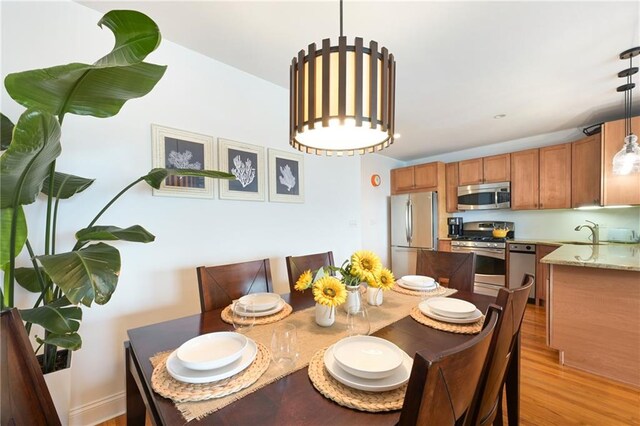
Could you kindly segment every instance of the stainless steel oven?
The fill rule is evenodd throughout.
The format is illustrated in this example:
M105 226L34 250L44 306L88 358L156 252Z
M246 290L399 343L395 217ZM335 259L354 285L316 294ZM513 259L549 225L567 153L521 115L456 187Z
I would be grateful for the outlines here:
M459 210L477 210L500 209L506 209L510 208L511 193L510 190L510 182L502 182L498 183L494 183L474 185L459 186L457 191L458 207Z

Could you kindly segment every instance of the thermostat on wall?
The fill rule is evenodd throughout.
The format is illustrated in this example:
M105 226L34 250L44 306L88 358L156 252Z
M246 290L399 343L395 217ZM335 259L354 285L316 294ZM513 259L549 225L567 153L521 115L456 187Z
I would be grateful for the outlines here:
M371 177L371 182L372 186L376 187L380 185L381 183L381 179L379 175L377 174L373 174Z

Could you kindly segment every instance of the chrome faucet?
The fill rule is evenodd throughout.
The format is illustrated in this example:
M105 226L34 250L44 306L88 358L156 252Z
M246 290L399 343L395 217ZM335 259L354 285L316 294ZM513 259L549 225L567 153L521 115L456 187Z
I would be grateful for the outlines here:
M588 228L591 232L591 239L593 244L599 244L599 226L598 224L588 220L584 220L587 222L591 223L593 225L580 225L576 227L575 226L575 231L579 231L583 228Z

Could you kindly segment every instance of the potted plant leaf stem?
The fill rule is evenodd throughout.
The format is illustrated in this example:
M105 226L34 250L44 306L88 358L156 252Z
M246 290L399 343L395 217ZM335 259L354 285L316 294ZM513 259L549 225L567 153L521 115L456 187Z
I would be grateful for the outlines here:
M110 52L92 64L75 63L9 74L5 80L5 87L10 97L26 108L15 124L5 115L1 115L0 200L0 265L4 276L0 299L2 309L13 307L15 283L38 297L33 306L19 310L28 332L35 323L44 330L34 335L44 374L55 371L58 350L74 351L81 348L82 342L78 332L82 318L81 305L106 304L116 289L120 272L121 260L119 250L106 242L115 240L146 243L156 238L139 224L124 228L107 224L98 224L100 217L129 189L143 181L157 190L168 176L191 176L232 179L234 175L211 170L157 168L134 180L101 207L96 207L96 215L89 223L79 224L75 245L62 252L56 244L56 230L61 203L90 187L94 180L56 170L56 159L61 153L61 126L67 113L104 118L116 115L128 100L144 96L150 92L165 73L167 67L144 62L145 58L159 46L162 37L156 23L145 15L136 11L116 10L107 13L97 24L112 31L115 37L115 46ZM23 207L34 202L46 203L45 213L29 221L44 221L44 236L29 233ZM43 238L44 253L35 253L33 240ZM27 265L17 268L16 257L26 251Z

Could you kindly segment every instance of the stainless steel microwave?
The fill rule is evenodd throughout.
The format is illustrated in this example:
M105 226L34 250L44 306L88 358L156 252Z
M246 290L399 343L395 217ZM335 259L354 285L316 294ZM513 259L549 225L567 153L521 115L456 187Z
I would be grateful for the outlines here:
M511 205L511 201L510 182L493 183L474 185L459 186L457 192L458 210L477 210L500 209L508 209Z

